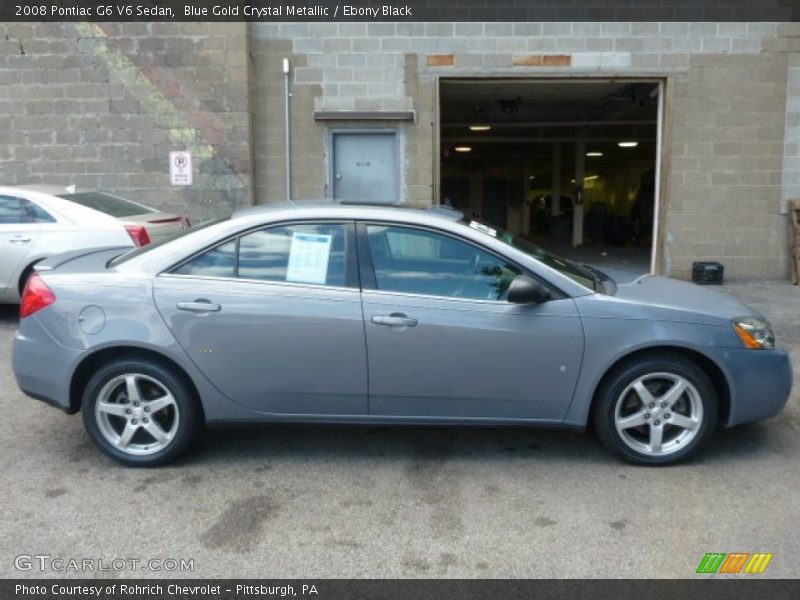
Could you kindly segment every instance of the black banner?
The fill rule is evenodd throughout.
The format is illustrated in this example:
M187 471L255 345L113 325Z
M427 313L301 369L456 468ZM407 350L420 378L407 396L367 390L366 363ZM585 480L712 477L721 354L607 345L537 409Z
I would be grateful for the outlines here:
M349 0L283 0L43 0L3 0L0 4L0 21L255 21L260 22L297 21L302 22L323 21L409 21L443 22L490 21L514 22L563 21L767 21L788 22L800 20L800 0Z
M376 580L104 580L5 580L0 583L0 595L3 599L56 600L81 600L93 598L101 600L180 600L208 599L231 600L262 600L268 598L303 598L317 600L396 600L427 599L487 600L491 598L551 600L566 598L577 600L687 600L695 598L706 600L794 600L800 596L800 580L764 580L746 576L735 579L717 579L698 576L691 580Z

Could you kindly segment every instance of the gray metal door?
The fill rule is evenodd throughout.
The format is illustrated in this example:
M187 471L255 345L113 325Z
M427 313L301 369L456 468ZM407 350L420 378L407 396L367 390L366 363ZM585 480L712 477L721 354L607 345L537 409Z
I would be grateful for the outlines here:
M332 134L333 173L333 201L365 201L390 204L398 202L398 170L396 140L394 132L337 132Z

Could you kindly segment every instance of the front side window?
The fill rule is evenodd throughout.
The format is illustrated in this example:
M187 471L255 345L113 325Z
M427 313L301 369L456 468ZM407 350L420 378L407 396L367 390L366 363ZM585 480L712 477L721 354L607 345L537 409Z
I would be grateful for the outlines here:
M252 232L207 251L178 267L173 273L185 275L227 277L253 280L327 285L342 287L346 286L347 243L346 226L342 224L326 224L295 224L272 227Z
M25 199L9 196L0 196L0 224L52 223L56 220L43 209L36 204Z
M521 237L515 235L489 224L474 220L469 221L463 220L462 224L493 238L505 243L527 254L545 265L558 271L582 286L594 291L598 291L598 283L590 270L565 259L561 258Z
M383 291L479 300L504 300L512 280L521 273L519 268L470 244L448 236L425 230L393 226L367 225L368 241L374 267L377 289Z

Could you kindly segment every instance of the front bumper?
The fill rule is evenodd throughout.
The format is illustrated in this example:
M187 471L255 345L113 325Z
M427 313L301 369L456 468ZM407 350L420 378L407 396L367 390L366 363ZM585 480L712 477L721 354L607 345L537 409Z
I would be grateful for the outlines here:
M789 355L785 350L768 350L726 349L722 362L726 368L731 392L729 413L725 425L731 426L763 419L773 416L781 411L790 397L793 381L792 367Z
M14 336L12 344L12 369L19 388L27 395L62 409L70 415L77 411L70 406L70 395L69 391L73 367L76 363L80 354L80 350L65 347L56 342L32 316L25 322L25 334L18 330Z

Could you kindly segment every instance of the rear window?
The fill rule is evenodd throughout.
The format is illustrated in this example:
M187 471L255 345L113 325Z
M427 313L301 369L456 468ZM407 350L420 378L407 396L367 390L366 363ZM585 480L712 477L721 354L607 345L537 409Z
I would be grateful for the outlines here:
M156 242L143 246L134 248L110 260L107 265L107 269L113 267L146 253L167 243L210 226L229 220L231 216L227 216L204 222L192 228L178 231L171 235Z
M102 192L80 192L76 193L60 195L59 197L81 205L85 207L99 211L116 218L121 218L155 212L151 209L142 205Z

